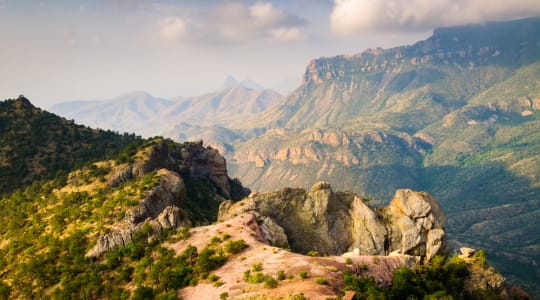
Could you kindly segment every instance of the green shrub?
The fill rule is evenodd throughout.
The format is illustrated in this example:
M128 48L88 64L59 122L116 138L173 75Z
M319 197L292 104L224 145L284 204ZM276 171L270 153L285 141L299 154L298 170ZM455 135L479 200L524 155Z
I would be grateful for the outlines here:
M252 265L252 271L262 271L263 267L262 268L262 263L256 263Z
M483 250L478 250L473 254L472 259L476 262L481 266L484 267L487 265L487 261L486 252Z
M308 272L306 271L300 271L299 274L300 278L304 279L308 277Z
M10 286L5 283L2 281L0 281L0 299L9 299L10 293L11 295L11 290Z
M190 228L186 226L184 226L180 228L179 231L180 238L184 240L188 239L190 236Z
M227 258L221 254L215 252L217 251L208 247L205 247L199 255L195 264L195 269L199 274L206 273L216 269L221 266L226 262Z
M325 285L329 282L325 281L327 280L325 279L321 277L322 278L318 278L314 281L318 284L323 285Z
M281 281L286 279L286 276L284 271L283 270L279 270L277 275L277 279Z
M308 256L315 257L320 256L320 253L318 251L312 250L308 252L307 255Z
M138 286L133 295L132 299L135 300L142 300L153 299L155 296L154 291L152 288L143 286Z
M303 293L299 293L301 294L296 294L289 297L288 300L307 300L307 299L304 295Z
M242 239L240 240L230 241L225 244L224 249L227 253L234 254L236 254L249 247L249 245Z
M269 275L266 275L264 281L264 287L267 288L276 288L278 285L278 281L273 277Z
M221 239L219 238L220 237L214 236L210 239L210 243L213 244L217 244L221 242Z
M228 296L229 298L228 292L224 292L220 294L220 300L224 300L228 299Z
M246 271L244 274L244 278L246 282L255 284L264 282L266 278L266 277L262 272L248 273L247 277L246 276ZM247 278L247 280L245 279Z
M213 283L213 286L216 287L222 286L224 283L221 281L217 281Z

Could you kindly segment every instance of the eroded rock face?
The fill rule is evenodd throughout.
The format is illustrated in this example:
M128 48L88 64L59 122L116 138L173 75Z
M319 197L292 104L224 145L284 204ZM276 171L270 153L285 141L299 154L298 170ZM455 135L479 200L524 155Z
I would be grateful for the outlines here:
M323 254L335 255L355 251L362 255L377 255L402 254L417 256L428 260L445 249L444 231L442 225L445 219L444 215L435 199L426 193L407 190L398 190L389 206L381 209L372 209L353 193L334 192L328 183L321 182L314 185L309 192L302 189L287 189L277 192L251 195L238 203L224 202L220 207L218 220L223 221L245 213L254 213L262 226L273 228L272 232L280 232L276 228L281 227L292 250L305 253L313 250Z
M432 196L427 193L421 192L416 192L406 189L402 189L397 191L389 206L385 208L384 213L389 222L387 226L390 230L389 238L394 242L389 243L389 252L397 251L416 256L426 257L428 260L438 253L443 250L444 240L444 231L442 226L445 221L445 217L437 202Z
M144 199L140 205L133 209L129 210L126 216L127 222L134 224L139 223L149 218L154 219L158 217L158 215L162 213L166 207L173 206L180 207L182 203L183 199L185 199L186 188L182 179L179 175L171 171L162 169L160 172L160 181L158 185L152 189L148 195Z
M181 168L185 168L189 169L191 175L197 178L204 178L210 181L228 198L230 198L231 189L228 176L225 158L215 149L208 147L203 147L202 141L196 143L192 143L186 148L184 148L172 155L183 162Z
M120 229L99 237L97 244L85 255L88 257L95 257L99 256L105 252L118 249L130 243L134 233L141 230L144 223L147 222L153 227L155 232L158 233L163 229L168 228L175 228L189 224L189 220L183 215L180 207L185 197L186 189L182 178L177 174L168 170L162 169L157 172L161 179L156 187L154 187L138 206L128 211L123 221L117 225Z
M169 152L168 146L164 140L160 140L152 147L147 148L147 150L142 153L140 153L140 157L138 157L133 165L132 170L132 177L135 178L143 175L152 171L160 169L174 169L175 162L171 156Z

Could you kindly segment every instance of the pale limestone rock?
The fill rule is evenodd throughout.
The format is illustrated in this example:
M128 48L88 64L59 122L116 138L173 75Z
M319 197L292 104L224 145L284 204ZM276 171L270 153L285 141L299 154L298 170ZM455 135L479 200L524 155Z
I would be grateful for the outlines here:
M429 230L427 235L426 248L426 256L428 260L433 257L441 251L444 244L444 232L443 230L439 228L434 228L436 229Z
M263 217L260 224L260 229L263 236L270 244L279 247L285 248L289 247L288 239L283 228L275 223L272 219L267 217Z
M428 193L420 193L409 190L398 190L394 199L388 207L376 210L363 203L359 197L351 193L333 192L329 184L325 182L318 182L307 192L302 189L285 189L279 192L255 194L237 203L225 202L220 206L218 221L223 221L247 213L254 213L260 216L259 220L268 220L282 228L292 249L302 253L314 250L322 254L337 255L357 248L360 255L387 255L392 252L420 257L428 260L445 249L444 231L442 225L445 218L436 201Z
M466 247L461 247L460 249L461 255L459 256L466 258L468 258L472 256L476 251L475 249Z
M385 243L387 232L386 228L378 220L377 214L366 205L359 197L355 196L351 208L350 214L351 214L353 242L349 248L350 249L363 249L362 253L369 255L386 254Z

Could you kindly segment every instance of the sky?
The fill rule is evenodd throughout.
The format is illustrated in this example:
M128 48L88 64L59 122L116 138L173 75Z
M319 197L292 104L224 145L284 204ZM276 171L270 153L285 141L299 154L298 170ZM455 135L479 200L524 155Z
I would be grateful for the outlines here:
M218 90L229 75L239 80L252 80L265 87L286 93L297 87L309 61L318 57L358 53L370 48L407 45L428 37L436 27L515 19L540 15L540 0L493 0L488 2L480 0L236 0L227 1L193 0L174 1L170 0L0 0L0 99L13 98L23 94L36 104L45 107L58 102L77 100L98 100L111 98L134 91L145 91L160 97L194 96Z

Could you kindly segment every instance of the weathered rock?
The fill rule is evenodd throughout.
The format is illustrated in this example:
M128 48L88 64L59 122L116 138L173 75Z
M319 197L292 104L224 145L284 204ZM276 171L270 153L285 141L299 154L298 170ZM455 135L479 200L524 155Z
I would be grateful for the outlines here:
M169 170L161 169L157 175L161 177L158 185L152 189L144 199L140 205L128 211L124 220L118 225L121 229L99 237L97 243L91 250L86 253L86 257L96 257L108 251L112 251L120 248L128 244L132 241L132 235L136 232L141 230L144 223L147 222L157 227L155 231L159 232L163 228L174 228L189 224L189 221L181 213L180 207L185 197L185 186L181 177L177 174Z
M159 224L161 228L178 228L178 227L190 225L189 221L182 213L181 209L176 206L168 206L158 215L155 221Z
M274 224L283 229L289 244L293 250L304 253L314 250L322 254L334 255L357 249L360 255L387 255L391 253L417 256L428 260L445 250L444 231L442 225L445 218L435 199L426 193L407 190L398 190L389 207L374 210L367 205L356 195L351 193L334 192L327 182L318 182L307 192L302 189L292 189L288 188L278 192L253 194L238 203L224 202L220 207L218 221L224 221L245 213L255 213L263 223Z
M85 257L96 257L108 251L116 250L128 244L132 241L132 235L134 231L132 227L131 229L126 229L112 232L108 234L99 237L96 245L90 250L86 253Z
M108 182L109 186L114 187L118 186L122 183L127 182L133 178L132 173L133 167L130 165L126 166L116 166L108 176Z
M283 228L275 223L271 218L267 217L263 217L260 223L260 230L264 238L272 245L285 248L289 247L287 236Z
M388 254L385 244L387 233L385 226L379 221L379 218L376 213L367 206L359 197L355 197L350 211L352 224L352 236L354 237L354 241L349 248L349 250L357 248L359 249L363 249L363 253L369 255Z
M135 178L143 175L152 171L164 168L166 169L170 169L174 166L174 161L169 153L168 147L164 140L159 139L161 140L157 140L155 145L147 148L141 153L136 156L136 160L132 168L132 177Z
M201 178L206 179L213 183L216 188L228 198L230 197L231 187L230 187L225 158L215 149L208 147L203 147L203 142L201 141L197 143L190 143L187 147L182 149L177 153L173 154L173 158L176 155L179 160L183 161L183 168L189 169L190 175L196 178Z
M461 247L460 250L461 254L460 256L467 258L471 257L476 251L475 249L466 247Z
M160 175L160 180L157 186L153 188L140 205L128 211L126 218L130 224L134 224L142 222L148 218L155 219L158 215L162 213L165 208L171 206L175 206L180 207L185 196L186 191L184 183L181 177L177 174L168 170L160 170L159 177Z
M423 192L416 192L406 189L402 189L397 191L393 199L389 205L385 210L386 215L389 220L391 230L389 236L389 251L401 251L399 253L425 257L429 261L434 255L444 250L444 233L442 225L446 219L436 200L430 195Z

